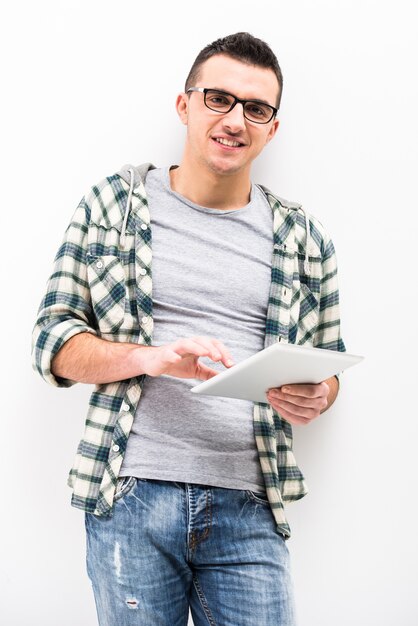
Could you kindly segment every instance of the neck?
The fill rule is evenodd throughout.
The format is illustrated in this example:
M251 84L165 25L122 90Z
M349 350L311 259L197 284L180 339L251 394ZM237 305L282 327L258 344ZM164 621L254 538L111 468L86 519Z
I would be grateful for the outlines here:
M241 208L250 202L251 182L248 172L225 175L221 175L206 168L197 166L190 167L184 158L179 167L170 170L171 189L182 195L194 203L204 207L222 210L231 210Z

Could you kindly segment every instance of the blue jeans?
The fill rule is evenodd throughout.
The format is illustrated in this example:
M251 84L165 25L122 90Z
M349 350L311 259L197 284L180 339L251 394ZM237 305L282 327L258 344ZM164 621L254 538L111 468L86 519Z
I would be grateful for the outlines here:
M100 626L187 626L189 606L195 626L294 626L293 594L289 566L289 553L283 537L277 533L274 518L265 496L250 491L221 488L195 484L127 477L119 478L113 516L105 519L86 512L87 550L87 571L92 582Z

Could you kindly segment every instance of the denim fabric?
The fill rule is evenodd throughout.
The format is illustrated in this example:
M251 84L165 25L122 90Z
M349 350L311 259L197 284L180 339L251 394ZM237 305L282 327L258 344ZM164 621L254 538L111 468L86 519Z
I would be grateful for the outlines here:
M87 570L93 586L100 626L187 626L189 606L195 626L295 626L295 621L288 549L284 539L276 530L276 524L265 494L196 484L127 477L119 479L112 518L86 513L87 549Z

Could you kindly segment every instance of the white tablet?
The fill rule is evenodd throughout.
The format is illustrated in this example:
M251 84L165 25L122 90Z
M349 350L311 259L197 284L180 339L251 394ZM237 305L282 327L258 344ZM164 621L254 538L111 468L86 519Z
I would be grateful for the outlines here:
M260 402L267 402L266 391L270 388L295 383L319 383L360 362L364 357L337 351L290 344L276 343L213 377L191 388L193 393L243 399Z

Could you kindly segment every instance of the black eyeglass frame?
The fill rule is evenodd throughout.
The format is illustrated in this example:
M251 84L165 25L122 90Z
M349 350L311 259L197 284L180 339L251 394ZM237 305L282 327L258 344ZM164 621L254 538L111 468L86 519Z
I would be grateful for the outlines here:
M199 92L204 94L204 105L210 110L222 114L229 113L236 105L238 103L242 104L244 117L251 122L259 124L268 124L277 114L279 109L267 103L256 99L241 99L228 92L219 89L198 87L191 87L187 89L186 93L193 92ZM225 95L234 98L233 102L228 110L224 111L220 111L209 106L206 101L207 92L213 92ZM245 104L250 103L266 106L272 110L272 116L266 121L259 121L248 118L245 112Z

